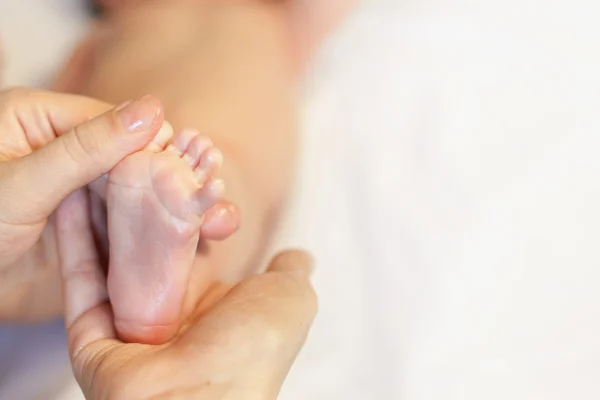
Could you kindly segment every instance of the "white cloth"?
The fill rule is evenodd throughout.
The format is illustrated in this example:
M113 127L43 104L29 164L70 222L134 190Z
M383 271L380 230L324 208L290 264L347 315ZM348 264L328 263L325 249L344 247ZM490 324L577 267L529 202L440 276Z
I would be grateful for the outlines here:
M600 237L600 159L595 153L600 144L600 28L594 3L586 1L517 0L366 2L322 54L308 90L303 161L295 203L280 245L302 245L315 253L319 262L315 280L322 308L305 349L284 387L281 399L401 399L414 400L545 399L600 399L600 258L597 250ZM0 25L8 17L0 11Z

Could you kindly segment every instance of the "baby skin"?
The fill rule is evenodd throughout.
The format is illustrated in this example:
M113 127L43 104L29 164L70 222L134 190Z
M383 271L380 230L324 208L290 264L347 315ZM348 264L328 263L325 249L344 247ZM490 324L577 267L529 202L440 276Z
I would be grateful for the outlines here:
M156 142L145 150L127 157L109 174L106 190L110 252L108 283L109 296L113 307L115 326L120 337L126 341L138 341L141 337L146 344L163 343L175 335L180 325L183 303L200 236L200 230L205 218L205 214L221 200L224 194L224 182L214 177L222 163L222 155L209 139L194 130L184 130L174 136L163 149ZM214 222L212 228L227 236L238 228L232 212Z

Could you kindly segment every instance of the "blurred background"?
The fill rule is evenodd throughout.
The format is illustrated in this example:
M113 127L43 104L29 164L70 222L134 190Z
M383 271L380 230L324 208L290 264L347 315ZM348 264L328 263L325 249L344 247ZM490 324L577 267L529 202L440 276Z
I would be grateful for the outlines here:
M303 150L294 199L276 247L301 246L315 253L318 263L315 280L322 308L308 342L285 387L281 399L407 399L411 400L600 399L600 253L600 159L597 155L600 143L600 32L597 5L589 1L402 0L364 1L322 49L306 79L303 108ZM5 85L45 86L91 23L82 0L0 0L0 35L6 53ZM0 399L78 398L77 389L70 381L61 323L42 326L0 328Z

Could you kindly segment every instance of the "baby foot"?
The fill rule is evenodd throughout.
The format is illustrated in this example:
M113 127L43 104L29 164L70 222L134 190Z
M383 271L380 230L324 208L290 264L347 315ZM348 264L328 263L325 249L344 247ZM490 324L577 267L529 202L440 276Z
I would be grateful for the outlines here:
M231 203L224 201L218 203L213 207L207 211L201 229L201 238L207 240L224 240L239 229L240 221L239 210ZM169 122L164 121L163 125L154 139L146 148L147 151L156 152L162 152L170 142L174 134L173 128ZM108 173L105 177L98 179L90 184L89 188L103 200L106 200L106 187L108 179ZM97 204L96 207L101 207L101 204Z
M186 130L175 136L171 144L163 151L155 152L148 149L131 155L121 162L110 174L107 185L108 229L110 240L110 259L108 279L108 289L114 313L116 330L122 339L129 342L162 343L170 339L179 327L183 302L199 239L200 230L206 212L222 198L225 184L213 176L222 163L222 156L219 150L213 147L211 141L192 130Z

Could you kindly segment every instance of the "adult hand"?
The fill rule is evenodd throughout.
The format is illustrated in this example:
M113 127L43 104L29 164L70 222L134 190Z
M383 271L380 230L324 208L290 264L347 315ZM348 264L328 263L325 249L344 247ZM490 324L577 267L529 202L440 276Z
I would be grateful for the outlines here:
M43 273L58 266L53 229L44 229L51 214L69 194L93 181L109 171L126 156L143 148L156 136L163 122L163 110L159 101L149 96L119 109L112 109L105 103L83 97L22 89L14 89L6 92L0 92L0 319L13 319L26 314L44 315L56 312L42 294L49 290L59 294L52 276ZM38 281L40 291L30 290L30 282L43 276L46 281Z
M58 209L56 222L59 254L61 262L65 299L65 317L71 358L75 375L88 399L198 398L203 399L275 399L292 363L303 343L316 311L316 298L309 283L310 260L303 252L287 252L275 258L266 274L256 276L232 288L218 286L209 291L175 338L166 344L157 346L123 343L117 340L107 296L105 280L99 260L89 255L94 254L94 239L90 232L91 222L87 211L89 199L82 189L70 196Z

